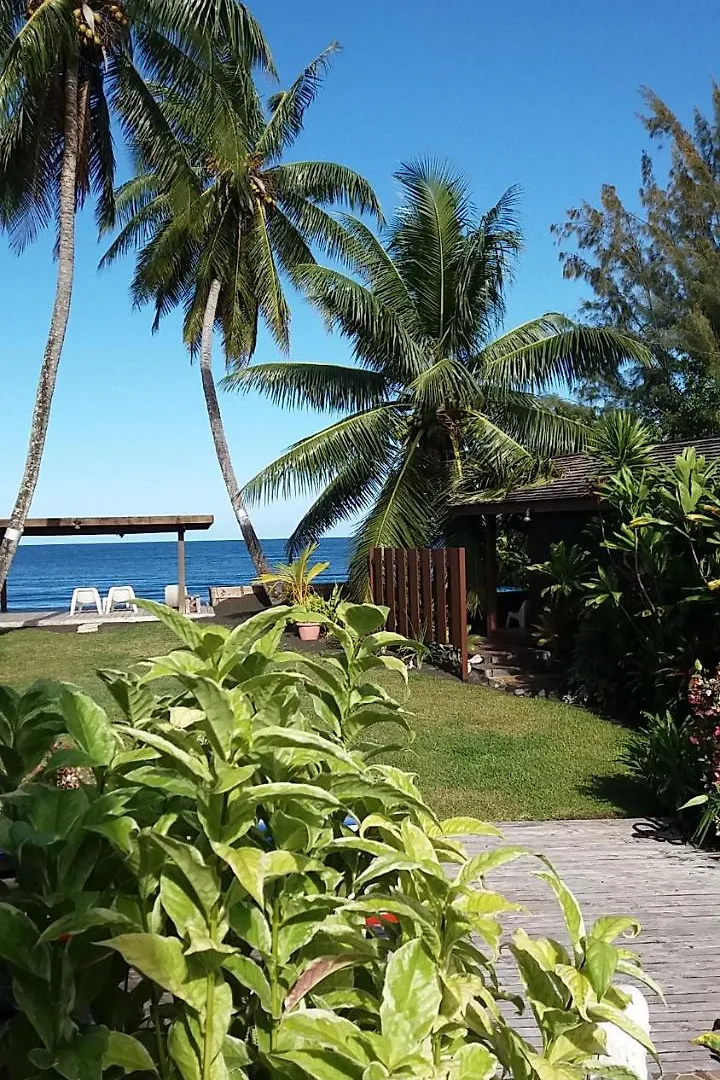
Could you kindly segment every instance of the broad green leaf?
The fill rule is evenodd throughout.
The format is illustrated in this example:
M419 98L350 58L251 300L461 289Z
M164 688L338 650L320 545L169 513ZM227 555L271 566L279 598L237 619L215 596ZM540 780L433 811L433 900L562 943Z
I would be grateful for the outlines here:
M154 843L166 854L184 877L188 885L200 903L208 919L220 900L220 883L213 868L208 866L197 849L193 846L168 836L163 836L150 831L144 835L148 842Z
M600 1002L588 1010L588 1015L591 1020L597 1022L609 1022L622 1030L646 1049L656 1061L659 1061L657 1052L647 1033L637 1024L628 1017L626 1013L604 1002Z
M371 634L383 627L387 619L388 609L368 604L346 604L343 614L346 622L358 635L363 636Z
M490 1080L495 1076L499 1061L484 1047L476 1043L470 1043L460 1047L454 1054L449 1076L449 1080Z
M213 843L213 851L228 865L239 882L260 907L264 908L265 860L265 853L254 847L233 848L225 844Z
M422 871L444 881L444 872L440 864L427 861L422 861L396 852L391 855L383 855L376 857L367 869L356 878L355 883L356 890L373 881L388 874L395 874L405 871Z
M262 804L274 802L280 799L289 798L306 799L334 806L340 806L338 799L328 791L314 785L304 783L282 782L273 782L245 788L242 792L243 800L254 804Z
M378 655L375 659L378 664L384 667L388 670L393 671L399 674L407 687L408 684L408 669L406 663L399 657L388 655Z
M549 872L543 871L536 872L536 876L547 883L555 894L561 907L572 945L577 951L580 947L581 939L585 937L585 925L579 905L574 895L551 867Z
M206 763L198 756L193 756L169 740L152 732L128 727L123 725L118 725L118 730L123 733L158 750L162 753L173 758L185 767L188 771L199 779L209 783L211 779Z
M137 599L137 605L152 614L162 623L170 629L183 644L193 649L203 644L204 631L194 622L178 612L164 605L145 599Z
M235 723L234 714L229 693L209 679L195 678L188 684L205 713L205 726L208 736L220 758L227 761L230 754Z
M245 1076L245 1068L252 1063L253 1059L248 1046L244 1041L236 1037L228 1035L224 1041L222 1051L224 1062L230 1076L240 1075Z
M80 748L91 760L95 767L109 766L118 747L112 726L105 712L93 699L77 690L64 686L59 699L68 732Z
M442 995L435 964L426 951L420 940L413 940L402 946L391 955L386 968L380 1013L382 1034L388 1040L390 1047L389 1059L386 1063L391 1070L397 1067L403 1059L418 1052L422 1043L429 1035L438 1016Z
M47 980L20 970L15 969L12 985L13 996L16 1006L28 1020L46 1046L52 1046L57 1037L58 1021L58 1002L53 1000L49 983Z
M170 794L193 799L197 797L197 790L194 781L187 777L180 775L176 770L150 765L144 765L125 774L128 783L137 784L166 792Z
M288 1067L299 1070L314 1080L363 1080L364 1070L362 1064L353 1061L347 1057L331 1050L317 1048L313 1050L307 1049L295 1049L284 1054L274 1053L267 1057L272 1070L271 1075L281 1077L288 1073Z
M347 1019L331 1012L317 1009L307 1009L285 1014L279 1027L277 1037L277 1052L282 1053L290 1053L297 1049L323 1047L336 1052L364 1066L370 1063L371 1055L366 1039L361 1029Z
M218 759L214 764L217 779L213 789L214 794L222 794L233 790L237 787L245 784L256 772L256 765L236 766L231 766Z
M506 911L518 911L525 910L522 905L510 901L501 894L483 889L476 889L471 892L465 893L460 896L453 906L462 911L475 915L496 915Z
M531 1006L536 1013L545 1009L552 1009L563 1011L565 1007L566 992L552 972L547 970L535 955L524 947L528 936L522 931L518 931L514 934L510 948L515 960Z
M503 846L474 856L462 867L457 876L456 883L462 886L468 886L489 872L518 858L533 854L528 849L518 846Z
M402 823L401 830L401 836L404 850L410 857L415 858L422 862L438 862L438 857L432 842L422 829L412 823L409 818L405 818Z
M602 998L611 983L619 962L619 954L617 949L610 943L591 937L587 941L585 948L585 958L583 966L583 971L590 981L598 998Z
M234 932L253 949L257 950L262 956L268 956L271 951L271 935L270 928L264 915L258 908L243 901L232 906L229 913L229 922Z
M76 936L85 932L89 929L101 926L125 926L129 928L134 925L125 915L111 909L96 907L90 907L82 911L73 912L58 919L48 926L38 940L40 943L56 941L61 935L69 934Z
M121 1068L125 1073L142 1072L157 1072L156 1068L148 1051L138 1040L127 1034L112 1030L108 1032L107 1044L103 1053L102 1062L103 1069L115 1066Z
M573 1066L565 1064L556 1064L551 1062L546 1058L528 1048L523 1053L532 1068L537 1080L584 1080L585 1071L578 1066Z
M665 1005L665 999L664 992L661 985L636 964L621 957L617 965L617 973L628 976L644 984L656 994Z
M202 1080L200 1063L192 1040L187 1030L186 1021L183 1017L178 1017L170 1027L167 1044L169 1053L183 1080Z
M255 736L253 742L254 749L258 752L273 752L277 749L288 748L308 749L318 752L320 756L330 757L341 761L356 772L361 772L360 768L349 753L340 744L332 742L313 732L308 732L286 728L272 726L261 729Z
M120 935L101 944L120 953L127 963L170 993L198 1010L204 1007L206 992L206 979L190 971L179 939L162 937L156 934L135 933Z
M596 1004L596 995L590 980L576 968L570 965L564 965L558 964L555 969L555 973L570 993L573 1006L584 1019L588 1019L587 1010Z
M33 921L23 912L10 904L0 902L0 957L12 967L16 967L42 978L49 978L50 960L47 946L40 943L40 934Z
M601 916L594 923L590 933L591 937L602 941L611 942L621 935L626 938L635 938L639 933L641 928L639 923L633 918L629 916Z
M711 1051L717 1054L720 1054L720 1032L713 1032L700 1035L690 1041L693 1043L702 1046Z
M501 837L502 833L494 826L475 818L469 817L454 817L441 822L440 827L443 835L449 837L471 835L475 836L479 835L497 837Z
M177 868L171 865L169 869L164 870L160 879L159 899L163 909L174 924L179 935L184 938L191 936L197 937L207 936L209 932L208 920L185 878Z
M232 975L241 985L256 995L263 1009L268 1013L272 1012L271 992L269 983L261 967L250 958L237 952L223 959L222 967Z

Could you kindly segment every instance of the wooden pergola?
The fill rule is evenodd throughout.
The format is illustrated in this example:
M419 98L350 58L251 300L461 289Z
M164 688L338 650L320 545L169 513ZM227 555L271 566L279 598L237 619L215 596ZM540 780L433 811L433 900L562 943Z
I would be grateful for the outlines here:
M208 530L214 521L213 515L172 515L165 516L46 518L32 518L27 520L23 536L31 537L110 535L124 536L134 534L177 533L178 598L180 602L186 595L185 552L185 533L189 531ZM7 612L7 581L0 595L0 611ZM0 538L1 540L9 523L7 519L0 519Z

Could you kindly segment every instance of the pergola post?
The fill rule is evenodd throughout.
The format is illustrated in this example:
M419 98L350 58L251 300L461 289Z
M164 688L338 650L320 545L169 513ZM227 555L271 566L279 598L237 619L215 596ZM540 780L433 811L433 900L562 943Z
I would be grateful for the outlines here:
M186 590L185 555L185 530L181 527L178 531L178 553L177 551L178 572L177 576L178 582L178 608L180 612L185 613L187 609Z
M485 599L486 621L486 632L488 636L497 629L497 515L485 514Z

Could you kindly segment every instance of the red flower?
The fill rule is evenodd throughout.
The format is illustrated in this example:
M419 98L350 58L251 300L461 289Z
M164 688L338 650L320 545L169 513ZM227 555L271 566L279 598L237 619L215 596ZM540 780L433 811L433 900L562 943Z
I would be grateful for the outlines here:
M381 928L386 924L399 924L400 920L395 914L387 912L382 912L377 916L368 916L365 921L366 925L371 928Z
M57 941L61 943L66 943L72 940L73 934L65 933L58 936Z

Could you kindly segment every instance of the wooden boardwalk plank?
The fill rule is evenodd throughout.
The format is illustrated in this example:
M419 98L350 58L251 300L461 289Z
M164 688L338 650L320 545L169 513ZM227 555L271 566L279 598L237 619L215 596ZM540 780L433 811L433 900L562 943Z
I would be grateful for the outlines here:
M649 822L627 820L502 823L504 842L521 845L548 857L580 902L587 924L602 914L631 914L642 926L641 934L629 946L638 952L646 969L666 990L667 1007L649 995L651 1030L665 1072L713 1070L714 1064L707 1051L689 1044L693 1036L709 1030L720 1013L720 905L716 904L720 879L720 859L717 854L700 852L668 839ZM521 925L531 934L567 940L562 917L551 892L533 873L533 859L521 859L488 874L488 886L525 905L529 911L504 917L508 932ZM499 841L470 838L465 843L472 854L486 849ZM507 982L516 981L510 960L500 961ZM533 1025L526 1018L518 1021L518 1029L530 1033Z

